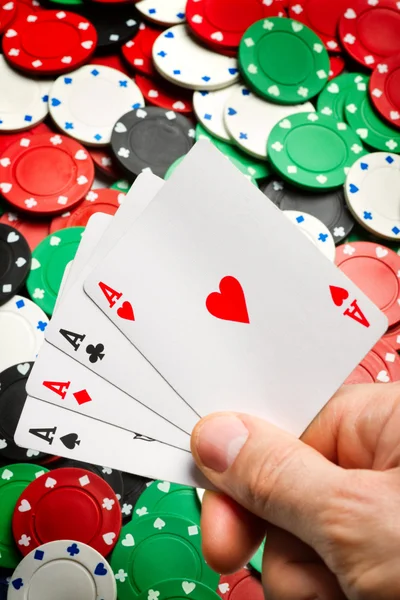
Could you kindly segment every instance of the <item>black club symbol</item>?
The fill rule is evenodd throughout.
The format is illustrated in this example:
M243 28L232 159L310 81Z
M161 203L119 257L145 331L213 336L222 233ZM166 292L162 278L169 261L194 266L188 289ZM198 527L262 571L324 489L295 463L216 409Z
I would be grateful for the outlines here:
M86 347L86 352L90 355L88 360L92 363L96 363L98 359L99 360L103 359L105 355L104 353L104 349L105 349L103 344L98 344L95 346L91 344Z

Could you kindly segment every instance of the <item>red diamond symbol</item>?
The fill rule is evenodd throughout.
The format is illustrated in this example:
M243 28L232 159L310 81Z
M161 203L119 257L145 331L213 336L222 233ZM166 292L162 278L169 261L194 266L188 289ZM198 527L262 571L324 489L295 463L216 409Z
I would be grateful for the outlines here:
M85 389L72 394L80 405L92 401L92 399L86 390Z

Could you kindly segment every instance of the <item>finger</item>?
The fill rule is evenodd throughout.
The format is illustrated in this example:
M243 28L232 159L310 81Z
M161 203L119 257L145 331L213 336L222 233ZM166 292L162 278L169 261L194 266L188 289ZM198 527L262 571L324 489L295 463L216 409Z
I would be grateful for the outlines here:
M266 523L240 506L233 500L223 494L215 492L206 492L203 499L201 521L203 545L203 552L207 563L218 573L232 573L243 567L255 553L265 535Z
M263 558L263 584L268 600L345 600L345 596L341 590L336 578L328 569L320 558L312 549L290 534L280 529L272 527L268 529L268 535Z
M198 466L213 484L251 512L271 523L289 531L310 545L325 533L323 517L344 484L343 479L344 471L331 463L314 450L291 435L260 419L247 415L231 413L220 413L206 417L198 423L192 435L192 453Z

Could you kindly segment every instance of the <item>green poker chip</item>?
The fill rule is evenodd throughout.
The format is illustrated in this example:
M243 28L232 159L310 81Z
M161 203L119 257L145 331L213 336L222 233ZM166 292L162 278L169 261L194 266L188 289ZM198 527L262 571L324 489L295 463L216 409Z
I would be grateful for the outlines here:
M275 17L257 21L247 29L240 42L238 58L240 70L247 83L262 97L279 104L295 104L306 101L315 96L321 91L328 79L330 67L329 56L320 38L309 28L300 22L290 19Z
M156 514L160 513L171 514L183 517L195 523L200 524L201 513L195 488L159 480L152 483L145 489L138 500L133 514L132 519L138 519L151 514Z
M369 78L364 89L355 88L347 94L345 106L346 120L352 128L359 136L365 144L377 150L394 152L396 153L400 152L400 131L392 127L382 120L374 109L368 94L368 86Z
M357 135L348 125L333 118L317 113L296 113L278 122L271 132L268 141L268 154L270 161L283 178L303 188L319 190L327 190L336 188L344 184L347 172L357 159L364 155L366 151Z
M0 504L1 508L0 515L0 567L9 568L15 568L21 560L21 555L14 540L12 529L12 522L13 514L20 496L27 486L33 481L43 474L48 472L48 469L34 464L11 464L0 469Z
M53 312L55 304L59 291L64 271L68 263L74 259L76 253L80 243L85 227L74 227L63 229L48 236L36 247L32 254L32 262L31 271L28 277L26 284L28 292L32 300L45 312L50 316Z
M354 89L367 89L368 76L358 73L344 73L333 79L327 84L318 97L317 102L317 111L327 116L332 116L340 121L346 121L345 106L348 93Z
M140 594L138 600L148 600L150 599L159 600L220 600L220 596L215 592L203 584L196 581L185 579L171 579L156 584L149 589Z
M256 552L250 560L249 563L252 567L254 569L260 573L262 572L262 564L264 551L266 540L265 538Z
M112 189L126 193L129 191L132 184L127 180L122 179L117 181L109 187Z
M205 562L202 554L201 541L201 534L199 525L188 519L166 513L158 513L133 520L123 527L117 544L112 554L111 564L117 584L118 600L132 600L159 582L175 577L199 582L214 590L218 587L219 576Z
M201 124L197 124L196 129L196 142L200 139L207 139L211 141L218 150L232 160L237 167L239 162L241 166L240 170L245 174L248 175L257 180L267 178L271 173L271 168L267 161L258 160L246 154L234 146L228 143L218 139L211 135Z

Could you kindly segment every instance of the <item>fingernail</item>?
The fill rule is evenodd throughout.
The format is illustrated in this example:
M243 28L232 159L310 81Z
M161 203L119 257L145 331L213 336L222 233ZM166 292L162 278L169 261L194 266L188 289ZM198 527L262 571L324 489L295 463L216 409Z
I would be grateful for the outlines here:
M227 470L234 462L249 436L249 432L240 419L234 416L217 416L207 420L200 427L197 437L196 444L197 452L203 465L217 472L221 473Z

